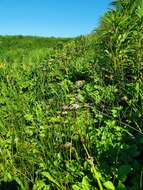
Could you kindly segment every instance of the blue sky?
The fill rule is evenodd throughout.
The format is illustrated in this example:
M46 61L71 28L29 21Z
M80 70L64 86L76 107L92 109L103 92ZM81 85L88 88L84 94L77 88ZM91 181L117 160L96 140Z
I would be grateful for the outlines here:
M90 33L98 24L100 16L106 11L108 10L111 0L0 0L0 35L15 35L19 34L24 35L34 35L49 36L70 37Z

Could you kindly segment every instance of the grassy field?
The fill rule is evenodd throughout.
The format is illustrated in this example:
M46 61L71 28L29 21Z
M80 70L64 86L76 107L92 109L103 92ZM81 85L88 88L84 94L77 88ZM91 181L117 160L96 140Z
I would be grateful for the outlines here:
M48 38L24 36L0 36L0 189L5 190L143 190L143 3L139 0L135 0L133 3L129 1L114 5L117 9L108 11L102 18L100 25L97 30L86 36L81 36L73 39L63 38Z

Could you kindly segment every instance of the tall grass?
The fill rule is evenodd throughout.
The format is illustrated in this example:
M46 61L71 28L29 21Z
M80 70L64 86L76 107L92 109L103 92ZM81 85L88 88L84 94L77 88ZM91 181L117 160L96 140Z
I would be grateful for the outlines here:
M134 4L134 7L121 4L116 10L110 11L104 16L97 31L87 36L83 36L70 40L68 39L60 41L56 39L51 39L50 44L46 45L47 40L27 37L0 37L1 44L8 43L13 43L12 47L4 46L0 51L0 184L0 189L45 190L59 189L66 190L70 189L77 190L89 190L93 189L122 190L128 189L133 190L142 189L142 164L143 122L142 124L143 102L142 70L143 62L142 44L143 39L142 30L143 26L142 19L142 4ZM123 6L125 11L121 11Z

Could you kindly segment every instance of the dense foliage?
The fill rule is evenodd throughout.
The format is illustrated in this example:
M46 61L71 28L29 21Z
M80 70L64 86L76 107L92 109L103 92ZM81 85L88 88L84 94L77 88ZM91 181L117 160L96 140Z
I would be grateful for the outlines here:
M143 4L142 0L130 0L126 1L118 0L113 3L112 10L108 11L101 19L101 23L97 30L86 36L82 36L75 39L54 39L22 37L24 36L12 37L0 37L0 152L0 189L41 190L93 190L143 190Z

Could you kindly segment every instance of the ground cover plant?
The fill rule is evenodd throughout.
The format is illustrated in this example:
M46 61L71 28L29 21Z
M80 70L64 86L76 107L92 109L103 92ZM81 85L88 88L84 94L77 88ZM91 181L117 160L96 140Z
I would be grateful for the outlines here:
M101 19L101 23L99 27L89 35L85 36L81 36L74 39L52 39L17 36L18 37L0 37L0 189L41 190L107 190L143 190L143 73L143 4L142 0L131 0L125 1L119 0L112 3L112 9L105 14Z

